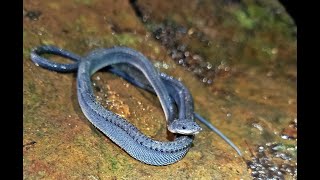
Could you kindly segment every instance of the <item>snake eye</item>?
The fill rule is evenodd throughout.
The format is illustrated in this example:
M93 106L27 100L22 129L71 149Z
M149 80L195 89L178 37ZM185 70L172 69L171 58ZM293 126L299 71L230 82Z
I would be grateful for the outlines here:
M186 127L184 126L182 126L182 129L186 129Z

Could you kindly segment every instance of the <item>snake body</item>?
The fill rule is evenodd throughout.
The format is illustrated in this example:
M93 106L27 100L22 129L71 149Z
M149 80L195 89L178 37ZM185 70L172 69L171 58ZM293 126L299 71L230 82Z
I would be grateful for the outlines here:
M80 106L84 114L93 125L107 136L131 156L138 160L147 164L159 166L171 164L176 162L183 158L190 148L195 134L202 129L194 122L193 103L192 98L188 90L177 80L162 73L160 74L156 71L151 63L140 53L132 49L124 47L118 47L96 50L85 57L81 57L53 46L42 46L34 49L31 53L31 59L38 65L47 69L60 72L69 72L78 70L77 81L77 93ZM125 78L140 87L155 93L159 99L165 114L168 126L168 131L172 127L171 131L187 129L187 133L182 132L176 135L174 141L165 142L153 140L142 133L133 125L125 119L114 113L106 109L97 102L94 96L90 77L99 69L110 66L114 73ZM117 65L127 65L132 66L141 72L147 81L141 82L142 77L137 79L117 69ZM40 54L47 54L45 53L60 55L76 62L72 64L61 64L50 61L40 56ZM174 101L179 112L177 119L174 110Z
M240 149L228 138L220 131L213 125L200 115L194 111L193 100L192 96L187 88L179 81L171 76L164 73L160 73L160 77L166 86L169 93L178 105L179 109L179 119L182 125L189 122L182 122L181 119L193 119L194 117L214 132L230 145L241 157L242 155ZM115 65L117 66L112 66L107 70L123 78L138 87L148 91L155 94L155 90L151 87L143 76L141 76L141 72L138 71L129 65ZM188 128L191 128L189 124Z

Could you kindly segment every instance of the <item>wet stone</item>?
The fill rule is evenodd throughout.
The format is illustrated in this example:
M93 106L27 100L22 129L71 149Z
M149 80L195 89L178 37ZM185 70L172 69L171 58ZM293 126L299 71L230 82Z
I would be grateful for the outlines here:
M251 175L256 179L262 178L263 179L285 179L285 175L287 175L293 178L297 177L296 171L297 167L294 162L291 162L292 158L289 154L282 152L282 148L274 148L279 146L279 144L271 143L267 143L267 145L263 146L261 145L256 147L254 154L251 160L247 162L247 166L252 170Z
M179 42L183 37L187 35L185 31L181 31L181 29L186 29L186 27L181 26L177 26L167 22L163 23L164 24L159 24L157 28L153 31L153 35L155 39L161 42L166 48L170 49L169 54L175 62L188 70L193 72L199 79L199 80L205 84L212 84L212 79L214 79L218 69L213 68L212 64L204 61L204 59L201 55L193 53L189 51L187 45ZM204 36L204 34L200 32L197 32L197 38ZM211 81L207 81L208 78Z
M31 11L27 11L23 14L25 14L25 17L29 18L30 20L37 21L41 15L43 13L41 11L35 10L29 10Z

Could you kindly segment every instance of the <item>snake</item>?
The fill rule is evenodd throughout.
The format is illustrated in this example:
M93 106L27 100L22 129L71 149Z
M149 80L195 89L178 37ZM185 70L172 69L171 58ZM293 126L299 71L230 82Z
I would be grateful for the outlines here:
M162 73L158 73L150 61L141 53L130 48L117 46L111 48L94 50L86 56L82 57L54 46L40 46L33 49L30 55L33 62L38 66L54 71L67 73L66 72L77 71L77 94L79 103L82 111L88 120L98 129L131 156L141 162L151 165L160 166L172 164L182 159L191 147L194 137L193 136L203 129L194 121L194 116L198 118L201 122L205 119L193 113L193 103L192 98L186 101L184 97L191 95L179 81ZM141 88L146 89L156 94L159 99L167 121L168 130L175 134L175 139L172 141L157 141L143 134L133 125L125 119L109 110L105 109L100 103L96 101L91 84L91 76L99 70L108 66L112 69L113 73L118 75ZM149 84L147 85L141 82L141 78L136 80L125 72L117 69L117 65L127 66L131 66L139 70ZM67 64L54 62L40 56L42 54L55 54L72 60L75 63ZM176 117L174 102L179 112L178 118Z

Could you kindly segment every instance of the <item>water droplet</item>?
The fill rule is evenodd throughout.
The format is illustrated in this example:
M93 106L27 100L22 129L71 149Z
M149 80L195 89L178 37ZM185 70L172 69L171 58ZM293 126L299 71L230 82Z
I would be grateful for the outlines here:
M143 15L143 19L142 17L143 22L145 22L149 19L149 15Z
M194 54L192 58L195 60L202 61L202 57L199 55L195 54L195 56Z
M66 66L62 65L61 66L62 69L66 69Z
M179 64L183 64L184 62L183 58L182 60L181 58L178 62Z
M57 66L58 65L54 64L53 67L57 68Z
M203 84L204 83L207 82L207 78L206 77L202 79Z
M273 55L277 54L278 50L277 48L273 48L271 51L271 52Z
M288 101L288 105L289 103L290 105L295 101L293 99L289 99Z
M163 67L164 69L168 69L169 67L169 65L165 63L163 63Z
M188 34L189 36L193 34L194 33L194 29L192 28L191 27L188 31Z
M289 136L287 135L281 135L281 138L287 140L289 139Z
M259 148L259 152L263 152L264 151L264 147L263 146L259 146L258 150Z
M157 68L161 67L160 66L160 64L161 63L158 62L154 63L154 66Z
M256 123L251 124L254 125L252 126L256 128L260 131L263 131L263 129L261 125Z
M273 72L271 71L270 70L267 74L267 77L272 77L273 76Z
M202 73L202 69L198 68L196 68L196 70L195 68L193 72L196 74L201 74Z
M207 69L211 69L212 68L212 64L209 62L207 62Z

